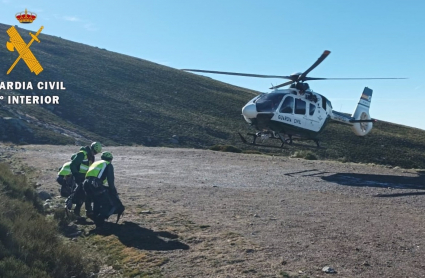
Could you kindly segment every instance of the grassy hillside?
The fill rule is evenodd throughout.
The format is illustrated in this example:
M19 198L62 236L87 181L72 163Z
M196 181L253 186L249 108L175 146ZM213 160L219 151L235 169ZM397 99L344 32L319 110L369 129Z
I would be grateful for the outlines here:
M349 127L343 126L336 124L330 124L322 135L328 146L326 150L319 150L318 154L324 158L336 159L344 162L346 161L381 164L409 168L425 168L425 131L418 129L389 123L382 121L377 121L371 133L364 137L359 137L355 136Z
M66 120L71 128L76 129L88 137L108 138L111 143L125 144L168 145L173 135L177 135L182 146L205 147L219 142L226 143L232 139L235 130L243 129L244 124L241 120L241 108L246 101L253 97L255 93L246 89L239 88L140 59L69 41L56 37L40 34L41 44L36 43L30 48L45 69L38 77L31 73L23 62L19 62L11 74L4 78L12 80L32 80L34 85L37 81L64 81L66 92L60 92L60 106L47 105L43 107L43 112L38 111L40 106L22 106L13 108L40 114L48 111L49 122L55 122L61 118ZM16 57L5 48L0 48L0 72L6 72ZM8 39L6 31L9 26L0 25L0 42ZM28 31L17 29L25 41L29 41ZM29 94L26 90L21 94Z
M240 148L247 148L239 142L238 132L245 133L250 130L241 117L241 108L256 92L222 83L209 78L167 67L141 59L116 53L103 49L69 41L42 33L40 37L41 43L34 43L31 49L45 70L38 76L32 74L21 60L10 75L1 74L3 81L33 81L33 85L40 81L64 81L66 92L30 91L0 92L0 95L21 94L25 95L36 94L60 95L60 105L7 105L0 101L0 140L21 143L81 144L91 140L98 140L107 145L115 144L157 146L172 146L206 148L217 144L234 145ZM354 136L349 127L338 125L329 125L321 136L326 149L310 150L319 158L346 161L384 164L412 168L425 168L425 131L378 121L370 135L363 138ZM4 47L0 47L0 72L5 73L16 58L16 53L11 53ZM0 24L0 42L8 41L6 30L10 27ZM289 156L300 148L292 147L288 150L268 150ZM17 29L27 43L30 39L27 30ZM171 142L174 134L179 142Z

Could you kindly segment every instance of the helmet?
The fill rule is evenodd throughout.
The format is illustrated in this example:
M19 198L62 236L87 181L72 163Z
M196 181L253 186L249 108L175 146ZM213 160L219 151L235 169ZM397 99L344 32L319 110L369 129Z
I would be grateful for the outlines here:
M105 160L109 160L109 161L113 159L113 157L112 153L105 151L107 152L103 152L101 155L101 159Z
M100 143L98 142L93 142L91 145L91 149L96 153L100 153L102 151L102 147Z

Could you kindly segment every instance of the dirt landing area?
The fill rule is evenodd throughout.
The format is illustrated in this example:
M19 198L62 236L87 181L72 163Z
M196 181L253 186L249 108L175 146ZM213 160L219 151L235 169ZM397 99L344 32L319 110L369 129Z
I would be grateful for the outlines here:
M226 153L201 150L133 147L104 147L113 153L117 187L127 212L120 222L116 236L124 245L144 254L139 263L135 258L127 262L156 270L157 276L170 277L425 277L425 177L412 170L393 169L377 166L305 160L270 156ZM22 146L8 151L15 161L19 160L38 171L40 189L57 194L58 186L55 182L57 168L67 161L78 148L74 146ZM328 275L321 270L327 265L338 273Z

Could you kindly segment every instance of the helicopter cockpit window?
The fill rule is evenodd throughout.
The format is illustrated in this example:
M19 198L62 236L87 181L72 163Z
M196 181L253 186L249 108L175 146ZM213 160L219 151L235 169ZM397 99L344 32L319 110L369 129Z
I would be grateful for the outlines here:
M265 95L267 94L262 93L262 94L256 97L253 101L255 103L261 98Z
M295 102L295 114L297 114L304 115L306 112L306 102L302 100L298 99L296 99Z
M316 106L312 104L310 104L309 109L309 115L312 116L314 115L315 110Z
M291 114L293 113L294 99L292 96L287 96L284 100L279 112L282 113L286 113Z
M257 112L275 112L281 101L284 95L285 94L279 93L270 93L263 96L256 101L256 106Z

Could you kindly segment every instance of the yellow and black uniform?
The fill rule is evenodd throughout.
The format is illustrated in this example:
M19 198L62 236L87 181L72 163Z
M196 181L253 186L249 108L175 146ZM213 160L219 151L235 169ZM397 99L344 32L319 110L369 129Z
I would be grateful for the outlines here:
M93 187L96 191L100 191L108 189L112 192L116 193L116 190L114 182L114 170L113 166L110 161L105 160L101 160L94 163L89 167L89 169L86 174L86 180L92 181Z
M95 158L93 153L89 146L84 146L86 147L81 147L79 152L75 154L75 156L72 160L70 165L70 169L77 183L81 183L84 181L85 177L90 165L95 161Z
M72 174L70 168L71 161L67 162L59 169L58 175L64 176L68 176Z
M92 217L97 227L102 226L105 220L111 215L116 213L120 215L124 211L124 207L119 199L117 191L114 182L114 168L111 163L113 155L108 152L103 152L101 158L102 160L95 162L89 168L86 174L86 178L84 182L84 189L86 193L86 200L93 201L93 212ZM109 158L105 153L111 154Z
M70 196L73 190L74 190L75 184L71 171L70 167L71 161L69 161L64 164L59 170L58 175L56 181L61 185L60 192L60 193L62 197L66 197ZM71 159L75 158L73 156Z
M95 158L95 153L90 146L84 146L86 147L81 147L79 152L75 154L75 156L72 160L70 164L70 169L75 181L76 186L72 195L70 201L71 202L67 201L67 206L72 207L72 204L75 204L74 213L75 215L79 216L82 205L85 200L85 193L83 189L83 182L90 165L94 162ZM86 206L86 210L90 211L90 207L89 209L86 204Z

